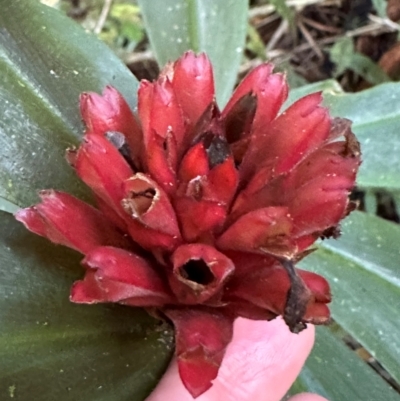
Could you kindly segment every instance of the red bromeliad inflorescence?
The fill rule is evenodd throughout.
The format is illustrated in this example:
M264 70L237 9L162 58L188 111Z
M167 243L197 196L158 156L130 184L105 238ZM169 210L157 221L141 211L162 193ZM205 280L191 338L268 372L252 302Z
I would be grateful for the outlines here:
M72 302L88 304L111 302L154 309L175 326L176 352L181 379L188 390L195 398L211 387L232 336L233 321L238 317L267 320L282 315L290 330L297 333L309 323L320 324L329 321L330 290L327 281L319 275L295 268L294 264L310 252L309 248L318 238L336 235L338 223L353 209L349 197L360 162L359 147L347 120L330 117L328 110L321 106L321 93L305 96L278 115L288 91L285 75L272 73L272 64L262 64L247 75L222 111L216 105L212 67L207 57L188 52L176 62L167 66L156 82L141 81L139 92L138 116L133 113L121 95L113 87L107 87L102 94L86 93L81 95L80 106L86 129L81 147L67 151L67 159L78 175L94 192L97 204L95 208L65 193L49 190L41 192L41 203L18 212L16 216L29 230L84 254L83 265L86 269L84 278L73 285L70 298Z

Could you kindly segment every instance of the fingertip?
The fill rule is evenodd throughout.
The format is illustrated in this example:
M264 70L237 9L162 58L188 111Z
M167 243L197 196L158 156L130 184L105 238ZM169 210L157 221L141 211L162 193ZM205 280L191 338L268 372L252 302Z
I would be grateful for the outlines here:
M228 348L218 376L210 392L220 393L215 399L250 399L254 401L276 401L282 398L299 373L314 344L315 328L311 325L299 334L294 334L290 332L282 318L276 318L275 320L268 322L237 319L234 328L234 336L232 342Z
M247 400L258 401L277 401L282 399L299 373L313 346L315 333L314 326L308 325L307 329L298 334L291 333L281 317L271 321L255 321L239 318L234 323L234 335L226 353L217 378L210 389L198 398L199 401L217 401L223 399L227 401ZM192 401L191 397L182 384L179 376L175 358L158 386L146 401L161 401L167 399L171 399L179 401ZM322 398L309 399L297 399L293 401L327 401Z

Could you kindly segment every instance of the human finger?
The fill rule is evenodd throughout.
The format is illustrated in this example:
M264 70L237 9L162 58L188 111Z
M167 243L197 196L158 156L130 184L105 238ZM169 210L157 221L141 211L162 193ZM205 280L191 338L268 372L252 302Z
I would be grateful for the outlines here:
M314 340L314 327L310 325L307 329L299 334L291 333L282 319L278 318L270 322L262 321L255 321L239 318L235 321L233 339L228 347L217 378L214 380L213 387L196 399L200 401L248 401L280 401L299 373L312 347ZM177 401L192 401L193 399L180 381L176 361L174 360L155 390L146 401L163 401L171 399Z

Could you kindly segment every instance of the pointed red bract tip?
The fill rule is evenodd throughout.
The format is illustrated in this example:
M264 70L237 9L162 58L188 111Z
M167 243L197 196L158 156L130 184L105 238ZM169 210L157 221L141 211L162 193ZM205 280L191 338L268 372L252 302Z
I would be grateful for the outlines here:
M184 385L193 398L197 398L212 387L212 381L218 376L219 365L212 360L208 360L203 349L199 348L193 352L189 352L184 356L178 360L178 364L179 374Z
M296 254L297 250L295 243L291 237L292 227L293 223L287 208L283 207L267 207L250 212L242 216L219 237L217 244L219 248L239 251L259 253L264 254L268 253L278 257L290 259Z
M328 109L321 106L322 93L315 93L302 98L281 113L280 109L289 94L285 74L274 73L272 64L262 64L249 73L238 86L222 112L216 103L212 66L206 55L187 52L176 62L168 64L155 82L141 81L138 95L138 112L140 124L120 93L108 85L102 94L84 93L80 99L80 108L87 130L81 146L68 152L67 159L79 176L94 192L99 210L63 193L52 191L42 192L42 203L17 212L16 218L37 234L84 253L85 277L73 284L70 301L81 303L111 302L156 309L156 314L170 320L175 328L177 361L182 382L193 397L198 397L211 387L232 337L233 322L238 317L259 320L270 320L281 314L290 331L297 333L306 327L306 323L325 324L331 319L328 304L331 300L329 283L319 275L297 269L294 264L311 252L309 248L318 238L338 237L340 221L354 208L349 198L360 162L360 150L349 121L331 117Z
M324 278L318 274L311 272L298 269L300 275L312 292L317 302L326 303L331 302L331 296L330 287L328 281Z
M107 86L104 90L102 95L92 92L80 94L80 109L82 117L87 128L87 132L98 135L103 136L108 132L118 132L124 135L131 152L131 157L138 169L142 163L142 134L140 126L135 116L131 110L128 104L119 92L111 86Z
M172 299L167 288L152 266L144 259L130 252L121 249L110 247L99 247L90 252L82 262L88 269L84 279L75 283L71 291L71 301L80 303L117 302L136 306L160 306L170 303Z
M262 64L250 72L239 85L236 89L224 110L222 114L225 118L242 97L249 94L253 94L257 99L257 108L254 119L254 127L261 127L272 121L277 115L288 95L288 87L284 74L272 74L273 68L273 64Z
M15 214L15 218L19 221L24 224L27 229L36 234L42 236L46 236L46 224L37 211L36 207L33 206L28 208L18 210Z
M123 214L121 203L123 196L122 183L132 175L133 171L116 147L111 144L105 137L90 134L84 136L82 144L78 151L71 151L74 153L73 160L73 166L76 172L83 182L91 188L96 195L100 198L118 214ZM107 157L107 162L104 161Z
M64 245L74 249L84 254L99 246L106 245L115 245L123 248L129 245L129 241L96 209L77 199L68 194L51 190L41 192L42 202L33 207L18 211L16 215L17 220L21 221L28 229L37 234L47 238L54 243Z
M173 76L171 79L173 88L178 102L181 106L185 118L193 126L213 100L215 91L213 73L211 64L207 56L203 54L196 56L193 52L189 51L182 56L173 66Z
M220 312L216 309L204 308L167 309L165 313L172 321L175 327L176 343L176 353L178 360L178 367L181 378L184 385L194 398L199 396L211 387L211 381L217 377L219 367L222 362L226 349L232 338L233 332L233 319Z
M274 66L269 63L267 64L263 64L255 68L247 74L243 80L238 86L231 97L224 109L223 114L227 115L237 102L244 96L250 93L256 93L261 84L267 82L272 73Z

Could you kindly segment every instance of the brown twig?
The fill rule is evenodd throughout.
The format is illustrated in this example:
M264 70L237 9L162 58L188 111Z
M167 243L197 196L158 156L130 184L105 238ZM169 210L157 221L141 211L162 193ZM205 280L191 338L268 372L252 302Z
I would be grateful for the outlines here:
M259 29L281 18L277 12L266 17L259 22L255 24L254 25L255 29Z
M298 10L300 10L307 6L318 4L325 6L341 6L341 0L287 0L286 3L289 7L293 7ZM271 14L275 12L275 8L272 4L262 5L263 6L253 7L249 12L249 17L250 19L262 17Z
M145 50L147 51L139 52L135 52L128 55L125 59L126 64L139 63L141 63L150 61L154 60L154 56L151 50Z
M387 18L382 18L378 16L370 14L368 17L369 17L370 21L371 21L382 26L385 26L394 31L400 31L400 25L397 23Z
M367 33L371 35L378 35L382 33L389 32L393 32L393 29L385 25L373 23L364 27L358 28L351 31L347 31L344 35L337 35L331 36L314 42L320 49L324 46L334 43L345 36L352 37L356 37ZM294 55L315 48L308 42L295 47L290 51L288 52L282 49L274 49L267 52L267 56L268 60L274 61L278 65L286 61L289 61Z
M307 25L320 31L326 32L334 34L340 34L342 31L342 29L335 27L325 25L316 21L303 16L302 17L302 21Z
M282 20L281 24L279 26L274 33L269 41L266 46L266 53L268 54L269 51L273 49L279 40L287 31L289 27L289 22L286 20Z
M297 24L300 30L311 47L320 60L324 59L324 57L323 53L319 47L315 40L307 29L304 25L301 19L297 20Z

